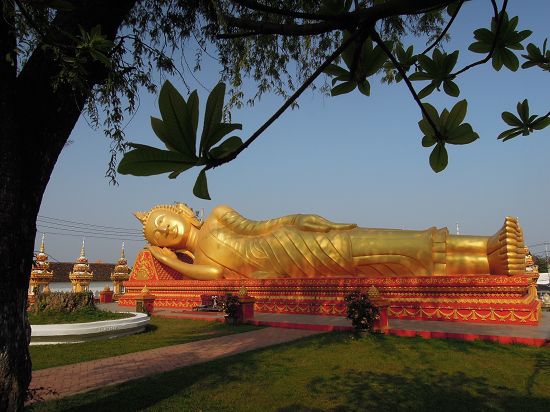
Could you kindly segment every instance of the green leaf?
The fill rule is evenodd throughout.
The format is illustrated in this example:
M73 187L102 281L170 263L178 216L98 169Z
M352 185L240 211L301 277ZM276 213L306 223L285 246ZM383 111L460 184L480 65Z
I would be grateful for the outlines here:
M433 150L430 155L429 159L430 165L434 172L439 173L447 167L448 163L448 154L446 149L444 143L440 143L438 142Z
M199 198L207 200L211 200L208 190L207 179L205 172L205 169L202 169L199 174L195 183L193 190L193 194Z
M457 127L464 121L465 116L467 112L467 102L465 99L456 103L451 110L447 120L446 124L449 130L455 129Z
M196 138L197 134L199 114L199 99L196 89L190 95L188 99L187 104L190 115L193 134Z
M366 80L364 80L358 84L358 90L363 94L366 96L370 96L370 85L369 81L365 79Z
M325 73L332 76L348 76L349 78L349 71L341 67L334 64L330 64L322 71Z
M451 80L445 80L443 83L443 88L446 94L453 97L458 97L460 93L460 90L457 84Z
M528 100L526 99L525 98L523 102L517 104L517 108L518 114L519 114L523 124L524 125L528 123L529 115L529 109Z
M441 126L440 125L440 120L439 115L436 108L430 104L428 103L422 103L423 106L426 111L436 126L437 127ZM423 117L426 118L424 114L423 112Z
M435 90L436 86L435 82L432 82L427 86L423 88L419 93L418 91L418 96L421 100L422 99L426 97L432 93Z
M212 158L217 159L222 158L238 149L244 143L239 137L233 136L223 142L217 147L210 150L209 154Z
M424 72L415 72L410 75L409 78L412 81L418 81L431 80L435 77L434 76Z
M532 128L536 130L541 130L550 125L550 117L540 117L539 119L535 120L532 124Z
M354 81L347 81L349 82L344 82L332 88L331 92L331 96L335 96L348 93L355 89L357 87L357 83Z
M491 49L491 45L486 43L478 42L474 42L468 47L468 51L469 50L476 53L488 53Z
M169 145L176 150L190 157L196 158L195 142L196 137L193 133L192 123L185 100L169 81L165 81L161 89L159 96L159 107L165 127L166 131L170 136L170 141Z
M134 149L124 155L118 167L118 173L126 175L145 176L155 175L170 172L176 170L187 170L196 164L187 162L187 158L180 153L176 152L163 150L145 145L137 144L130 144Z
M202 155L206 153L215 145L225 136L235 130L242 130L242 125L235 123L220 123L215 126L212 130L207 142L204 143Z
M424 134L426 136L433 137L437 134L435 132L428 121L424 118L418 122L418 125L420 129Z
M473 131L471 125L467 123L464 123L453 129L449 134L445 140L448 143L458 145L462 145L471 143L479 138L479 135Z
M510 112L505 111L501 115L502 119L510 126L521 127L523 126L523 122L513 114Z
M505 66L510 70L514 72L518 70L519 66L519 61L517 57L514 53L507 49L502 49L501 54L502 61L504 65Z
M518 130L518 128L513 128L515 129L510 129L503 132L496 138L498 139L502 139L503 142L509 140L522 134L522 129Z
M203 154L209 150L204 148L210 141L210 137L217 125L221 124L226 84L219 82L213 89L209 95L206 105L203 127L200 145L200 153ZM214 144L210 144L210 147Z
M425 135L422 139L422 146L424 147L428 147L432 146L437 143L437 141L433 136L429 135Z

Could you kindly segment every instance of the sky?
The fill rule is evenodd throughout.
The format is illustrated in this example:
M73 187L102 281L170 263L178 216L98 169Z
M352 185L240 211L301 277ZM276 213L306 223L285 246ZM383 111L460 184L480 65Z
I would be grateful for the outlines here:
M433 226L446 227L455 234L457 222L462 235L492 235L502 226L505 216L517 216L524 231L526 244L536 253L544 254L543 242L550 243L550 128L503 143L495 138L507 127L499 115L504 111L515 112L516 103L528 97L532 114L547 113L550 88L547 72L537 69L495 72L490 65L477 66L456 80L462 90L458 100L436 92L424 100L441 110L464 98L468 100L467 120L481 137L475 143L463 146L448 146L449 164L443 172L435 174L427 162L432 148L421 147L422 134L416 124L422 115L403 82L390 85L381 84L377 78L371 79L371 97L365 97L357 91L342 96L332 97L307 90L298 101L300 108L285 112L266 132L234 161L207 173L211 202L194 197L192 189L199 170L184 173L172 181L165 175L148 177L118 176L118 186L111 185L105 175L109 157L109 141L100 130L93 130L84 117L79 120L70 137L73 142L62 151L45 193L39 215L35 249L39 247L41 235L46 232L46 251L54 261L73 261L78 257L83 237L86 243L86 255L90 261L114 262L120 255L121 242L125 240L126 256L131 264L145 242L141 237L141 225L132 213L147 210L157 204L183 202L196 209L204 209L206 217L215 205L229 204L247 218L259 220L295 213L315 213L333 221L356 223L360 226L419 230ZM444 46L446 50L461 49L457 68L479 59L481 55L468 52L467 47L473 40L473 29L488 26L492 12L489 1L467 3L451 30L452 40ZM549 34L550 4L546 0L510 1L509 16L519 15L519 29L530 29L534 32L524 43L534 42L539 48ZM129 141L163 147L150 128L150 116L160 117L156 97L143 91L140 95L140 108L124 130ZM232 121L244 124L240 136L245 140L284 102L280 97L266 95L254 106L232 111ZM193 74L210 89L219 81L219 68L215 60L205 55L203 71ZM203 114L207 93L188 72L185 76L192 89L198 89ZM248 82L244 90L249 97L254 91L254 83ZM185 89L180 79L171 79L182 94ZM183 51L192 60L195 45ZM416 81L416 89L420 90L426 84ZM414 49L423 48L424 39Z

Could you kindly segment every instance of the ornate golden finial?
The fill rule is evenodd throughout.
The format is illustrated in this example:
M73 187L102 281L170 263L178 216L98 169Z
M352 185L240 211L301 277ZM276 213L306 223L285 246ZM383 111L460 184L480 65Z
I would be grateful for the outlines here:
M81 250L80 254L80 257L85 257L85 240L83 237Z
M145 224L148 214L147 212L142 212L138 211L134 213L134 216L143 224Z
M45 235L43 232L42 237L40 248L40 253L45 253L45 245L44 240L45 242Z
M125 259L125 253L124 244L124 240L122 243L121 254L120 258L123 259Z
M368 289L367 295L370 300L378 298L380 295L380 293L377 288L373 285Z

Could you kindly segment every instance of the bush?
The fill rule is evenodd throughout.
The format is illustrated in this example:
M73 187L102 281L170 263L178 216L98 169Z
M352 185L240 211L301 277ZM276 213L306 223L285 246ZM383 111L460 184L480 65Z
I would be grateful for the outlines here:
M380 313L378 308L372 304L367 294L360 291L354 291L346 296L345 300L347 308L347 318L352 320L352 324L356 331L366 331L373 332L374 321L380 319Z
M33 306L33 311L36 312L50 311L70 313L79 310L88 308L95 310L95 306L93 294L92 292L82 292L78 293L68 292L53 292L49 294L41 294L36 296L36 300Z
M238 296L230 294L228 294L223 302L223 307L227 318L234 319L238 319L239 315L240 305L240 301Z

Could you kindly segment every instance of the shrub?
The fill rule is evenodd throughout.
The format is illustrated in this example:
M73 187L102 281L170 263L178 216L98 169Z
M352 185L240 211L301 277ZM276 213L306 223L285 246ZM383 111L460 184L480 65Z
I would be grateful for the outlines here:
M41 294L36 296L36 300L33 306L33 311L38 312L49 311L64 312L68 313L83 309L95 309L94 297L92 292L82 292L78 293L68 292L53 292L49 294Z
M238 296L230 294L228 294L223 302L223 307L227 317L231 319L238 319L240 306L240 301Z
M380 319L380 313L378 308L372 304L367 294L357 290L347 295L345 299L347 310L347 318L352 320L352 324L356 331L366 331L373 332L374 321Z

